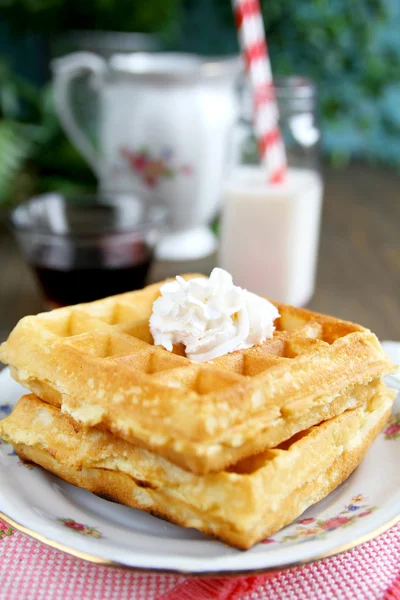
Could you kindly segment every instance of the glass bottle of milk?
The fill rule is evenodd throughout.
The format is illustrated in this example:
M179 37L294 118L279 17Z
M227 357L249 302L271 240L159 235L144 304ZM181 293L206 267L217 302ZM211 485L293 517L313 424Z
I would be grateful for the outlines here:
M280 114L280 125L284 139L289 167L286 180L282 185L268 184L265 169L258 159L257 146L252 127L252 101L249 89L245 87L242 93L242 114L233 134L231 159L227 178L224 183L219 265L231 273L236 284L260 295L279 301L303 307L311 299L314 290L320 227L323 187L319 162L320 132L316 116L316 90L312 82L303 78L292 77L275 80L275 85Z

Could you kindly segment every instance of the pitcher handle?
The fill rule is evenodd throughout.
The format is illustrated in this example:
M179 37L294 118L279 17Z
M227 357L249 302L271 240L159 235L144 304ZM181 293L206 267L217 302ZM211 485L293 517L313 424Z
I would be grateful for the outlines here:
M82 131L77 122L70 103L70 86L73 80L79 75L85 72L93 74L96 80L100 82L103 80L107 68L107 64L101 57L89 52L77 52L69 55L52 61L52 67L55 77L55 85L54 92L56 111L65 130L70 139L85 158L97 176L100 176L100 156L89 139Z

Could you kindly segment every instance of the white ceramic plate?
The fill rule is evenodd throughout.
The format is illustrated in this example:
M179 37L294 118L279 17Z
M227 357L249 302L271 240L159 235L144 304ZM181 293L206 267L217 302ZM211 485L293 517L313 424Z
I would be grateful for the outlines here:
M360 466L347 481L325 499L309 509L293 523L269 539L246 552L235 550L192 529L184 529L139 511L104 500L64 482L38 467L23 465L7 443L0 442L0 515L17 528L49 545L94 562L146 569L205 574L231 574L278 569L319 559L342 551L372 538L400 520L400 414L395 411L392 421L374 443ZM0 373L0 418L6 417L24 389L12 380L7 369ZM395 407L400 412L400 394Z

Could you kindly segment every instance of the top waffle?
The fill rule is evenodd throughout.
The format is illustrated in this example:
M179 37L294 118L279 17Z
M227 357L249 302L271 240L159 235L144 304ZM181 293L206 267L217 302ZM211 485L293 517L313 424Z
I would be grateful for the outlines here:
M154 345L148 324L153 302L158 296L162 282L137 291L23 318L0 349L0 359L11 365L14 377L48 403L59 406L76 420L87 426L99 426L126 440L156 452L186 469L199 473L221 470L243 458L278 445L298 432L360 404L363 400L358 388L395 370L372 333L358 325L277 303L281 318L275 322L277 329L272 339L250 349L237 351L206 363L194 363L185 357L182 347L175 347L173 353Z

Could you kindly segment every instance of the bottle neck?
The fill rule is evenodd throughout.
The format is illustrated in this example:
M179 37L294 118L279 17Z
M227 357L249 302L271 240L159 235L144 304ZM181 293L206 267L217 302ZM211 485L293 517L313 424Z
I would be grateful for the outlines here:
M279 124L285 147L288 166L296 168L316 171L320 171L320 142L321 136L316 107L317 96L315 86L310 80L294 77L278 78L275 85L279 112ZM254 107L252 91L248 82L245 82L242 88L240 118L235 129L234 135L233 152L234 157L233 164L260 164L258 143L253 128Z
M305 77L279 77L274 80L274 85L276 98L280 115L285 116L302 113L315 114L317 105L317 91L314 82L306 78ZM252 123L254 110L253 93L249 82L246 77L243 83L240 94L241 98L241 118L246 122Z

